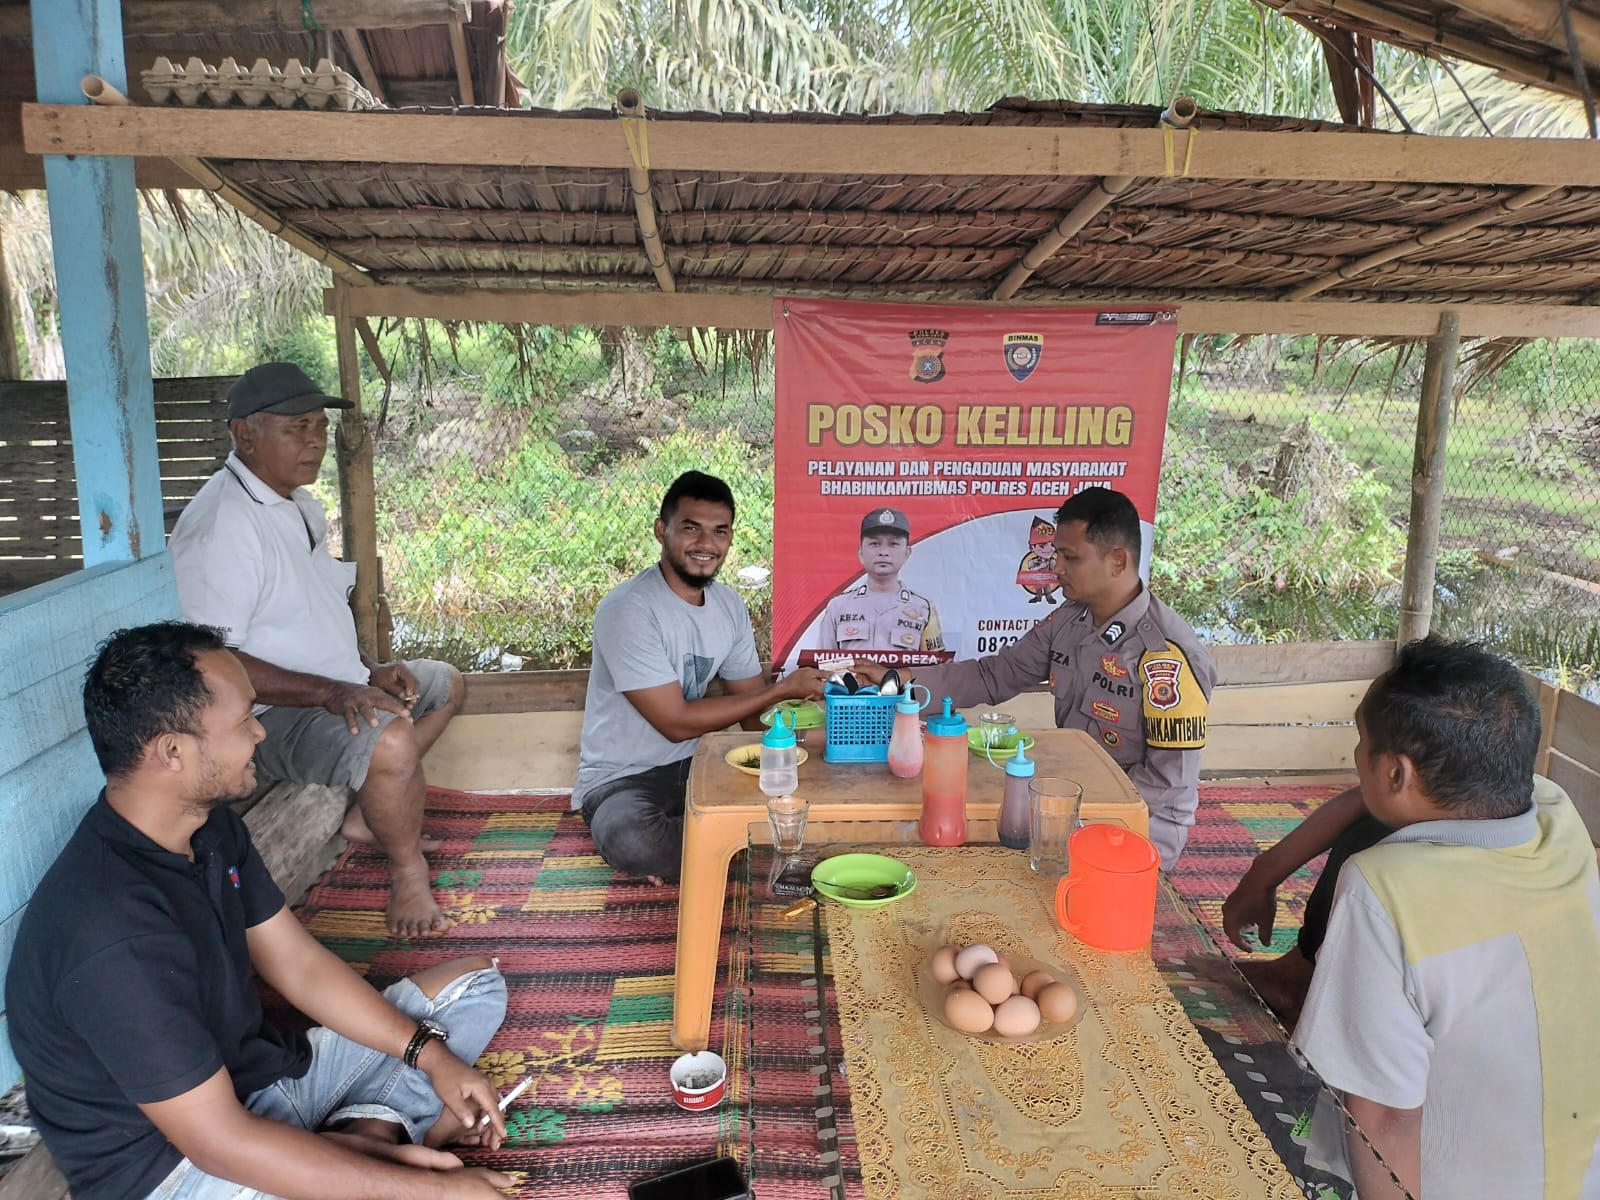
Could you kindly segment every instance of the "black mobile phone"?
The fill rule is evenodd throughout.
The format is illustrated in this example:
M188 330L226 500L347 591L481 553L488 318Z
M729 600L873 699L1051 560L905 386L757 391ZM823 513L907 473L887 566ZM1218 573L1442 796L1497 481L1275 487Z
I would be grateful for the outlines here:
M629 1185L629 1200L748 1200L748 1186L737 1161L730 1157L721 1157Z

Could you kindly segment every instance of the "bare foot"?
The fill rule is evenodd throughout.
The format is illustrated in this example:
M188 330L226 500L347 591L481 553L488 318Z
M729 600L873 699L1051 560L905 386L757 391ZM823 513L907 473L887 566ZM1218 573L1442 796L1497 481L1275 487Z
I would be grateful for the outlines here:
M386 912L390 935L400 938L414 937L443 932L453 924L436 903L431 890L426 864L419 855L414 864L403 865L390 861L390 895Z
M352 805L345 817L339 832L347 841L364 845L382 851L358 805ZM442 840L424 835L419 838L419 851L424 854L439 851L442 847Z
M1315 965L1296 947L1277 958L1268 960L1236 960L1235 965L1261 999L1273 1012L1288 1031L1293 1031L1308 992Z

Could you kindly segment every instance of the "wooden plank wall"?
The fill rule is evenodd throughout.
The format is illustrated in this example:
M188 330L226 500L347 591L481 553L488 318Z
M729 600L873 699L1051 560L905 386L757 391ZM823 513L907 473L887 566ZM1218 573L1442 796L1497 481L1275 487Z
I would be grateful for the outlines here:
M0 596L77 570L81 565L79 507L65 383L51 382L0 382ZM226 418L226 393L235 376L155 380L155 413L165 529L169 533L184 505L219 468L231 448Z
M1593 841L1600 847L1600 705L1530 676L1530 686L1536 687L1544 722L1544 734L1539 770L1566 790L1586 823Z
M104 784L86 732L81 696L83 674L99 641L117 628L177 616L178 606L170 556L164 554L127 564L107 565L78 573L0 601L0 659L7 667L0 679L0 846L6 848L0 858L0 985L22 912L35 886ZM0 1011L0 1090L17 1078L18 1069L4 1037L5 1017Z

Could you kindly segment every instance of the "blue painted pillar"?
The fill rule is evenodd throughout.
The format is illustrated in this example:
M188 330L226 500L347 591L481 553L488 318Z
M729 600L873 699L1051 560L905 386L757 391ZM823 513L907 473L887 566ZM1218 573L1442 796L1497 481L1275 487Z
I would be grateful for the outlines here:
M44 162L63 339L85 567L151 556L164 552L164 532L137 199L132 158L46 156ZM85 103L80 84L86 74L98 74L125 93L127 86L119 0L38 0L31 6L34 62L41 103Z

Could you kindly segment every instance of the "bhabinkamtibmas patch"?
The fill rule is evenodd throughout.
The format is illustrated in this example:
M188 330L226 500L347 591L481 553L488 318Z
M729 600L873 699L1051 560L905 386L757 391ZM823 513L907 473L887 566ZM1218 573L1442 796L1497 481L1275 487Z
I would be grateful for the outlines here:
M1147 746L1160 749L1196 749L1205 746L1208 702L1183 653L1173 644L1164 650L1144 652L1138 666Z

